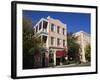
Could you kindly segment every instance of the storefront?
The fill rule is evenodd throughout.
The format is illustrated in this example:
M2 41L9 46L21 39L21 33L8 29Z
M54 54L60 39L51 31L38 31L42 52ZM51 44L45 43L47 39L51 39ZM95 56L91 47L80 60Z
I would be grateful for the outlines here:
M66 56L67 56L65 51L63 50L65 49L52 49L49 53L49 59L50 63L49 61L50 65L51 66L55 66L64 64L63 63L63 59L64 61Z
M63 59L64 59L66 55L64 50L57 50L56 53L56 65L62 65L63 63Z

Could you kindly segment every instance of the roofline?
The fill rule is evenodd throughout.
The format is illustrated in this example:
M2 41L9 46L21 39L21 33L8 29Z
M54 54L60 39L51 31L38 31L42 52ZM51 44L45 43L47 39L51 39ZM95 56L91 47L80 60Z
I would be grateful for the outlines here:
M74 36L76 34L81 33L85 34L84 33L88 35L89 37L90 35L90 34L84 31L80 31L72 34Z
M43 20L48 22L48 20L44 18L41 18L35 25L33 28L34 28Z

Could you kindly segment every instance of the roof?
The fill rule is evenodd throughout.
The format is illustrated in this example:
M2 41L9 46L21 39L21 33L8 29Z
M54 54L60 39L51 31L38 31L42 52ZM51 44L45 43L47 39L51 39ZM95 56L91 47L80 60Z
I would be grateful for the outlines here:
M49 16L48 15L47 20L53 21L51 22L59 23L59 25L67 26L65 25L67 24L65 24L58 19L55 19Z
M80 31L72 34L74 35L72 36L75 36L82 33L85 35L89 36L90 38L90 34L84 31Z
M39 22L41 22L42 20L49 21L47 20L52 20L53 22L58 23L61 25L66 26L66 24L62 23L60 20L52 18L49 16L46 18L42 18L38 21L34 24L36 25L32 25L35 26L33 28L37 26Z

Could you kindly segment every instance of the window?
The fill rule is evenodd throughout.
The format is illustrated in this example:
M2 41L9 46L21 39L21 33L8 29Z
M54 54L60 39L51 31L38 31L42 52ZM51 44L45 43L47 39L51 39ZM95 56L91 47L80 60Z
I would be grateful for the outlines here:
M63 27L63 35L65 35L65 29Z
M65 46L65 40L63 40L63 46Z
M51 45L55 44L54 43L54 37L51 37Z
M57 45L60 45L60 40L61 39L57 38Z
M57 33L61 32L60 31L60 27L58 25L57 29Z
M54 24L51 24L51 31L55 32L54 31Z

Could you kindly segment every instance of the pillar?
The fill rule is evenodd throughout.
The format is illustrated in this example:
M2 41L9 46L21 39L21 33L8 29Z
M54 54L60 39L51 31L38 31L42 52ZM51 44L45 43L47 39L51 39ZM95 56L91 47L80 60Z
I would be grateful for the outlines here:
M42 23L41 28L43 32L43 20L41 21Z
M54 65L56 65L56 52L54 51L53 55L54 53Z
M84 42L84 35L83 32L81 36L82 42L82 62L86 62L85 54L85 50L84 47L85 49Z

